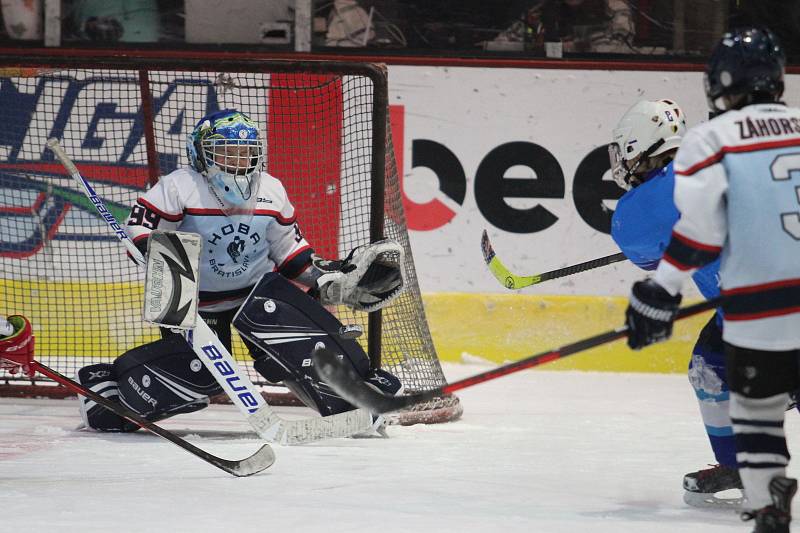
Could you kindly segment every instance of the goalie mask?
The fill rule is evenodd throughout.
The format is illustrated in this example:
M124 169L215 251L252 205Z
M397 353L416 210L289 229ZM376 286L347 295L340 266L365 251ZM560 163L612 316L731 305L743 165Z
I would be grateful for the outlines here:
M622 188L628 190L642 183L649 173L666 165L671 160L667 156L679 147L682 138L686 131L685 115L677 104L669 100L640 101L627 111L613 131L613 141L608 147L613 180Z
M263 166L264 150L257 125L246 115L236 110L223 110L206 116L197 124L187 140L187 153L191 167L205 177L211 192L226 215L252 215L257 199L260 172Z

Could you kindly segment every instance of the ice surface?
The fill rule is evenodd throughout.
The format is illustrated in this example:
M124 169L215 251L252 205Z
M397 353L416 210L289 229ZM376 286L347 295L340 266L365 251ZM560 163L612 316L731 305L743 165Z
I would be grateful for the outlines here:
M686 376L666 375L525 371L458 392L466 411L460 422L433 426L390 427L390 439L339 439L298 447L275 447L278 462L268 470L251 478L233 478L161 439L143 432L125 435L73 432L79 421L75 401L0 399L0 490L5 508L0 523L0 532L118 533L151 531L188 532L428 532L534 532L650 533L751 531L733 512L688 508L682 501L681 476L713 461ZM195 444L224 458L241 458L255 451L260 444L232 406L215 406L161 423ZM451 380L487 369L481 365L445 365ZM798 417L794 411L787 416L790 449L800 441ZM794 465L789 474L799 475Z

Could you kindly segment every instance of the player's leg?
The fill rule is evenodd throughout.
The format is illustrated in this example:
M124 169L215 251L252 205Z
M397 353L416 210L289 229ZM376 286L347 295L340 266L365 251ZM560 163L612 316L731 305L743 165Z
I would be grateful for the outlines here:
M729 390L725 368L724 346L719 323L719 316L715 314L702 330L694 347L689 369L689 380L697 396L701 417L718 465L687 474L684 478L683 484L686 491L685 499L687 503L698 506L741 503L741 498L732 498L718 499L713 496L716 492L742 488L741 482L737 469L735 443L729 412Z
M134 348L117 358L112 365L90 365L79 370L79 381L107 398L117 400L153 421L204 408L208 405L210 396L221 392L219 385L180 335L169 335L163 339ZM82 399L81 413L86 427L106 431L131 431L139 428L97 405Z
M282 382L307 405L325 416L348 411L354 408L319 379L312 365L311 353L317 344L321 343L345 357L362 377L372 385L389 394L402 393L402 384L397 377L383 370L371 370L368 357L358 342L340 334L343 324L316 301L280 275L271 273L264 276L240 310L233 323L255 359L254 368L270 382Z
M784 477L790 457L785 436L784 423L785 411L789 401L789 392L797 389L800 382L800 350L784 351L764 351L741 348L725 343L726 361L731 392L730 411L736 443L738 466L748 501L748 507L754 510L745 516L756 519L757 531L789 531L788 524L791 520L790 503L797 489L797 481Z

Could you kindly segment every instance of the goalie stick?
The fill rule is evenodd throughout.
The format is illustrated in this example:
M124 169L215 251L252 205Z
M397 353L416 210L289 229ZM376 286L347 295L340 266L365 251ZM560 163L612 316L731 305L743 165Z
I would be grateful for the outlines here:
M261 438L274 443L290 445L317 441L322 439L351 436L369 429L372 424L372 416L366 411L358 409L324 417L313 417L296 420L284 420L270 407L215 334L203 320L198 320L195 328L187 331L186 339L199 359L206 367ZM53 151L72 178L76 180L84 193L124 246L137 265L144 267L145 259L116 219L77 168L55 138L49 138L46 144Z
M156 425L122 404L114 402L86 388L79 383L67 377L37 361L31 360L31 368L59 383L76 393L86 397L118 415L155 434L169 441L199 458L216 467L237 477L251 476L268 468L275 462L274 452L268 444L264 444L253 454L246 458L239 460L229 460L218 457L195 446L171 432Z
M511 273L500 260L497 256L489 240L486 230L482 233L481 246L484 259L489 269L497 280L508 289L519 289L552 279L561 277L623 261L627 259L623 253L617 253L574 265L535 275L521 276Z
M350 365L343 364L338 355L326 348L319 348L314 351L313 359L318 372L332 388L348 401L376 413L387 413L405 408L481 383L525 369L551 362L624 337L628 331L627 324L618 328L551 350L540 353L449 384L435 389L414 393L403 396L387 396L362 381ZM720 297L685 307L678 312L676 320L682 319L716 307L721 303Z

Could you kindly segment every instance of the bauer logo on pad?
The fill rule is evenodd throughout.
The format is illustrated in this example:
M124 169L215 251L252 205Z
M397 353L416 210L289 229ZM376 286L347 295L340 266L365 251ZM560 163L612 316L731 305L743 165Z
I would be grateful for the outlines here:
M197 315L198 287L198 266L202 245L199 235L194 233L159 231L153 231L149 236L146 268L145 291L143 314L144 320L161 326L173 328L190 329L195 327Z

